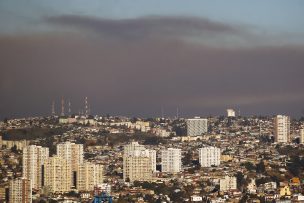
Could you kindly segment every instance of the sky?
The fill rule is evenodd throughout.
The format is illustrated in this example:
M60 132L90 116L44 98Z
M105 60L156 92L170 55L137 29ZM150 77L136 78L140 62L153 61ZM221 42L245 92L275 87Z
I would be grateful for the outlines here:
M199 0L134 0L130 1L122 0L51 0L0 0L0 118L16 118L28 116L50 115L52 101L55 101L56 111L60 113L60 101L63 96L66 102L71 101L73 113L77 113L84 108L84 99L87 95L92 114L103 114L149 117L160 116L163 108L165 116L175 116L177 107L182 117L217 115L224 115L227 108L241 109L241 115L266 115L285 114L296 118L304 115L304 1L300 0L254 0Z

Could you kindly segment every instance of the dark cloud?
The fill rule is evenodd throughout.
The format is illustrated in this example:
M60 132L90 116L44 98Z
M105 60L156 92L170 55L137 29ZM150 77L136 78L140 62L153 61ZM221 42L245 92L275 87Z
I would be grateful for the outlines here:
M196 45L177 40L143 40L119 42L87 38L77 34L69 35L40 35L12 37L0 37L1 68L0 81L1 104L0 109L1 117L10 116L49 114L51 101L55 99L58 103L62 95L71 100L74 111L78 112L83 106L83 97L88 96L94 113L105 113L150 116L156 116L160 114L160 106L164 106L167 114L173 114L178 105L184 115L193 115L222 114L226 107L239 107L248 114L264 114L283 113L300 116L303 106L304 47L287 46L281 47L229 48L218 48L202 45Z
M300 116L304 108L303 80L304 70L304 47L289 45L283 46L275 45L232 47L206 45L209 43L196 43L179 38L193 36L192 33L228 34L237 35L243 32L232 26L201 19L174 17L148 17L141 19L118 20L96 19L73 16L50 17L46 21L66 27L75 27L81 32L46 33L18 36L0 36L0 93L1 97L0 108L0 117L12 117L26 115L45 115L50 113L52 100L56 100L58 105L62 95L72 101L72 109L76 112L83 107L84 96L88 96L93 113L103 114L108 113L115 114L147 116L159 116L162 105L167 115L173 115L177 106L184 116L216 114L224 114L226 107L241 108L245 114L271 114L282 113L294 116ZM92 37L91 33L98 35Z
M85 16L67 15L61 16L49 17L44 20L49 23L67 28L74 28L82 30L91 31L102 36L107 37L130 40L131 39L138 39L150 37L173 37L196 36L220 34L239 34L243 32L239 27L228 25L218 22L211 21L203 18L187 17L157 16L151 16L132 19L123 19L119 20L94 18Z

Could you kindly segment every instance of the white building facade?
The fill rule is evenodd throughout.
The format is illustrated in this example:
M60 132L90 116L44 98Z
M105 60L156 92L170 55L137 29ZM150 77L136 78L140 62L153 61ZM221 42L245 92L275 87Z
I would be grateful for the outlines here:
M190 136L195 136L202 135L202 134L207 132L208 130L208 120L203 118L199 118L195 117L197 118L188 119L186 120L187 130L187 135Z
M69 142L65 142L57 145L57 156L61 157L61 158L65 159L70 166L71 170L71 174L72 180L71 178L72 183L71 184L76 188L78 176L78 170L80 165L83 164L83 144L77 144Z
M14 180L12 180L10 181L9 188L9 202L12 203L32 203L32 183L30 179L22 178L18 178Z
M163 150L162 149L161 154L162 172L175 173L177 173L181 171L182 170L181 153L181 149L171 148L166 149L168 150Z
M237 189L237 178L233 176L226 176L220 179L220 191L224 191L233 190Z
M304 144L304 128L300 129L300 143L303 144Z
M227 109L227 117L235 117L236 113L235 114L235 110L231 109Z
M290 117L288 116L281 115L277 115L274 119L274 134L275 142L281 143L285 143L290 142Z
M77 190L82 191L93 191L95 186L103 183L103 167L102 165L89 162L85 162L79 166L79 168L78 173L79 171L77 182Z
M72 181L71 166L66 159L63 158L58 156L53 156L46 160L45 161L44 169L45 171L45 182L44 184L46 188L48 188L49 191L53 193L57 192L61 193L68 192L71 190L72 185Z
M22 149L24 150L23 151L22 168L22 174L24 178L32 180L31 181L32 187L35 189L40 189L43 185L43 172L44 174L43 167L44 161L49 158L49 148L34 145L30 145Z
M150 150L146 149L143 145L141 145L136 142L131 142L131 143L127 145L124 147L123 164L123 177L124 181L131 181L129 182L138 181L151 181L152 179L153 172L156 171L156 151L154 150Z
M209 146L208 147L204 147L199 149L199 162L201 166L201 167L205 167L218 166L220 165L220 161L221 153L220 148Z

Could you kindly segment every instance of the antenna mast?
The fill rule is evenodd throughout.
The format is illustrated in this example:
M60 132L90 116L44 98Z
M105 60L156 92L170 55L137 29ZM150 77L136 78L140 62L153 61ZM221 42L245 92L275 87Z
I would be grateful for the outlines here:
M64 111L65 113L65 106L64 108L65 103L64 99L62 96L61 103L61 116L64 116L65 115Z
M55 103L56 102L52 101L52 116L55 116L56 112L55 114Z
M89 112L88 105L88 99L89 98L85 97L85 116L88 117L88 112L89 114L88 110Z
M70 116L71 114L71 104L70 100L68 104L69 108L68 111Z

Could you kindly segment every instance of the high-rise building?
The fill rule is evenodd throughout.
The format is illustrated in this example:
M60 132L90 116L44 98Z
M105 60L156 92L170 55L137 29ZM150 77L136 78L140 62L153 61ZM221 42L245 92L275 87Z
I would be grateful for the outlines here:
M44 162L48 157L49 159L49 148L34 145L30 145L23 148L23 166L22 170L23 174L23 178L30 179L32 183L32 187L35 189L40 189L43 185L43 179L44 173L43 166Z
M14 180L12 180L10 181L9 190L9 202L12 203L32 203L32 184L30 179L22 178L18 178Z
M141 145L137 142L133 142L129 143L130 144L124 146L124 155L128 155L134 153L136 151L142 151L146 149L143 145Z
M80 191L92 191L94 190L94 186L99 185L103 183L103 166L99 164L96 164L88 162L85 162L79 166L79 173L77 181L77 189Z
M69 162L65 159L61 157L57 156L53 156L55 157L51 157L46 160L45 161L44 167L45 173L45 182L44 184L47 189L51 192L55 193L56 192L61 192L61 193L70 191L71 189L72 184L71 171L71 166Z
M284 143L290 142L290 117L288 116L281 115L277 115L274 119L274 134L275 142Z
M202 134L207 132L208 130L208 120L203 118L195 117L196 118L188 119L186 120L187 128L187 135L191 136L195 136L202 135Z
M154 151L150 152L150 150L145 149L145 147L141 145L140 146L137 142L133 142L124 147L123 164L123 175L124 181L131 181L129 182L138 181L151 181L153 172L152 167L154 163L152 165L152 162L156 161L156 152Z
M220 165L220 160L221 154L220 149L216 147L208 146L209 147L204 147L199 149L199 160L201 167L207 167L216 166Z
M81 144L77 144L69 142L64 142L66 143L61 143L57 145L57 156L64 158L68 163L71 167L72 181L72 186L76 187L77 183L77 175L79 167L83 162L83 145Z
M300 143L303 144L304 144L304 128L300 129Z
M181 149L169 148L165 150L161 150L162 172L175 173L177 173L181 171L181 165L182 167L181 158Z
M139 154L147 153L147 156L149 156L151 161L151 168L153 172L156 172L156 151L151 149L146 149L144 145L141 145L137 142L132 142L129 144L124 146L124 155L129 155L131 156L135 154Z
M237 181L236 177L232 176L227 176L226 174L226 176L220 179L220 191L224 191L233 190L237 189Z
M227 117L235 117L236 113L235 114L235 110L231 109L227 109Z

